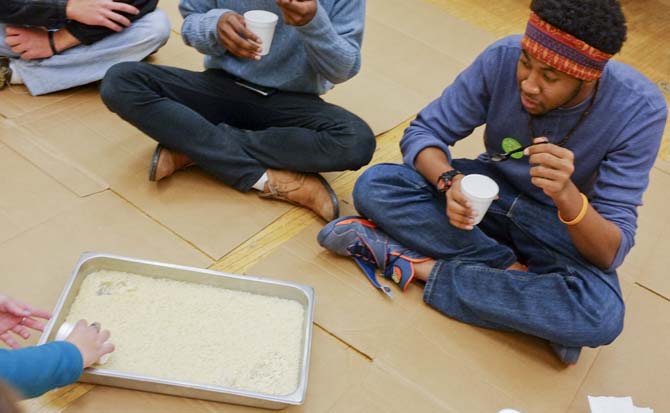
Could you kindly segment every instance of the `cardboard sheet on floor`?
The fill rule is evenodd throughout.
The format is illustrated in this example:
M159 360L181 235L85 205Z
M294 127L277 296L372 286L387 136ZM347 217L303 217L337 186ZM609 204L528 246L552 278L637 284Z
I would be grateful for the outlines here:
M72 206L79 199L76 195L62 186L8 147L0 143L0 174L3 178L0 182L0 232L0 244L51 218ZM0 276L8 277L10 275L2 273Z
M148 165L156 143L106 109L97 94L92 91L87 94L81 94L35 113L28 114L16 120L33 135L55 147L76 164L98 176L110 184L113 190L214 258L219 258L281 215L292 206L285 203L262 200L254 193L243 194L224 185L195 168L182 172L171 178L157 184L147 181Z
M516 407L523 411L566 411L573 396L586 376L598 350L584 349L578 364L567 368L560 364L544 341L520 334L504 333L473 327L448 318L426 306L422 301L422 287L412 284L404 294L392 285L396 298L390 300L373 288L351 259L335 256L320 248L315 241L319 226L314 225L283 245L267 258L252 268L248 273L314 285L319 303L315 310L315 322L378 363L400 372L407 381L414 383L441 403L458 411L497 411L505 407ZM546 406L556 406L556 410L546 410Z
M8 202L10 215L18 223L24 222L23 231L0 244L0 281L2 292L43 308L53 308L81 253L87 251L97 251L199 267L208 267L212 262L188 244L117 196L109 191L83 198L68 199L68 192L61 189L55 181L49 185L43 183L44 179L38 176L20 187L26 191L13 199L3 197L3 203ZM6 194L4 186L6 181L2 181L0 188ZM18 191L13 189L7 192L13 195ZM27 201L33 201L35 206L27 205ZM13 205L14 201L21 204Z
M199 71L203 71L203 55L193 48L189 47L184 44L180 34L172 32L167 43L157 52L146 59L147 62L154 64L180 67L188 70Z
M667 253L670 249L670 240L667 235L670 231L670 217L667 211L667 192L670 185L670 174L654 167L651 174L649 187L644 196L643 205L639 210L638 227L636 238L636 244L629 254L621 269L632 276L637 282L670 300L670 279L667 275L670 264L670 257Z
M13 120L0 119L0 142L6 145L18 154L27 159L33 164L74 193L81 197L100 192L108 188L107 183L70 159L49 143L48 139L41 139L31 133L26 129L17 125Z
M441 94L444 88L489 44L494 40L492 36L470 25L455 19L436 7L421 1L409 2L375 0L367 2L366 30L363 44L361 73L349 81L336 86L334 90L325 95L325 99L351 110L358 114L369 123L376 134L383 133L416 113ZM425 22L437 22L432 25Z
M667 366L670 366L670 316L670 302L638 286L634 286L626 298L627 307L624 332L614 343L602 349L568 411L570 413L579 413L588 411L587 396L631 396L636 405L652 408L656 412L670 411L670 399L666 391L670 383Z
M80 88L76 88L47 95L34 97L30 95L27 89L22 85L13 85L0 91L0 116L6 118L11 119L30 112L38 111L42 108L58 102L78 92L78 91L93 86L87 86Z
M308 389L305 405L287 407L281 412L307 412L311 413L328 412L403 412L412 407L425 411L437 412L446 411L424 394L417 391L397 392L389 389L407 388L408 384L399 374L382 370L365 358L319 328L315 328L313 336ZM261 410L255 408L183 398L98 386L89 393L68 407L66 413L88 412L93 411L103 413L130 413L151 411L204 413L221 412L256 412Z

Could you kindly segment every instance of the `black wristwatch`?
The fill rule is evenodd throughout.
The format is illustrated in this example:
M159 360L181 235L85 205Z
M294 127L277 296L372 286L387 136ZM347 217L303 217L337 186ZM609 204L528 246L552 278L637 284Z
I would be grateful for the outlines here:
M453 184L454 178L458 175L462 175L463 173L456 169L452 169L441 174L438 178L436 184L438 191L442 193L446 193L450 188Z

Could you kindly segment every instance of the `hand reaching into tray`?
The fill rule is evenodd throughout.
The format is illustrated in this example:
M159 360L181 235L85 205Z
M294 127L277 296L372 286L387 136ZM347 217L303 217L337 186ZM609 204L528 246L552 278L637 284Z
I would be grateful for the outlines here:
M98 323L94 323L90 325L84 320L79 320L70 334L65 340L73 344L78 348L82 355L84 368L89 367L106 354L113 352L115 348L113 344L107 341L111 333L107 330L100 331L100 327Z
M21 348L21 344L16 340L17 336L24 340L30 338L31 334L30 330L43 331L45 325L40 319L47 320L52 316L48 311L35 308L5 295L0 295L0 339L13 349Z

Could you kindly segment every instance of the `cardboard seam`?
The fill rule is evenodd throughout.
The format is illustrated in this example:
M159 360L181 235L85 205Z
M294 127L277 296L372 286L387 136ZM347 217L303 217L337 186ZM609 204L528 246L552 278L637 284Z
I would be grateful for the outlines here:
M670 297L666 297L666 296L650 287L648 287L640 282L635 280L634 285L635 285L657 296L663 300L669 302L670 302Z
M166 230L173 235L190 246L210 260L211 262L209 266L213 265L217 260L212 257L199 247L189 240L185 238L171 228L167 226L144 210L139 207L112 188L109 188L109 191L120 199L129 204L132 208L151 220L153 222L157 224L162 228Z
M374 362L374 358L362 351L357 348L345 340L338 336L334 333L327 329L323 326L315 321L313 324L320 329L344 345L348 348L357 353L369 361Z
M23 143L27 143L31 148L25 148L18 144L10 137L0 137L0 141L18 155L71 192L79 197L83 197L103 192L109 188L109 184L97 176L73 162L63 154L39 138L35 137L31 131L17 124L12 120L7 120L8 127L23 131L23 138L14 138ZM77 191L68 184L64 182L44 167L29 157L30 150L33 148L64 167L65 170L75 171L76 175L88 180L99 189L87 192L83 191L81 193Z
M449 412L458 413L462 413L455 410L450 406L446 405L444 401L438 398L430 392L426 390L421 386L418 385L407 377L402 374L392 366L385 363L381 358L373 361L374 366L378 368L382 371L390 374L397 379L405 384L415 392L420 394L437 405L445 409Z

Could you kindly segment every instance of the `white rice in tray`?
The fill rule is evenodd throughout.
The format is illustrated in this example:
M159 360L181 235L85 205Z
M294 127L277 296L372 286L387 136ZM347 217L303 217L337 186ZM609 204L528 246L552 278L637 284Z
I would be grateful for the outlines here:
M297 388L301 365L304 307L296 301L197 284L110 271L100 271L88 275L83 282L66 321L73 322L83 318L101 323L103 328L111 331L116 350L103 368L121 372L201 384L222 386L276 395L293 393Z

